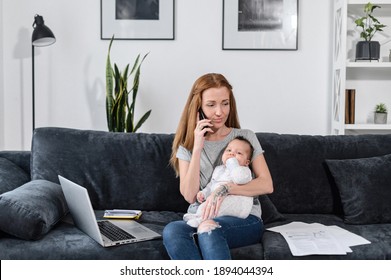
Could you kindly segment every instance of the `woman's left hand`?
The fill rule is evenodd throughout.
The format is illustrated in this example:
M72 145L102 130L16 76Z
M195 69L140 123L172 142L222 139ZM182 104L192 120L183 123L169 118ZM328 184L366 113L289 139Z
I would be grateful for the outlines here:
M230 186L224 185L221 186L217 187L215 191L207 198L205 202L205 206L203 210L202 220L211 219L215 218L217 215L220 208L221 204L226 196L230 193L228 191Z

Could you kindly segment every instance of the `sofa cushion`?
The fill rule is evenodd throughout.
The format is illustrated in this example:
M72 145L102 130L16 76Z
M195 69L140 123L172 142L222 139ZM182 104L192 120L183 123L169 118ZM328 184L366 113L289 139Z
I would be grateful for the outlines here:
M332 174L339 189L343 206L345 222L351 224L364 224L387 223L391 223L391 154L388 155L357 159L335 160L326 160L328 166Z
M68 211L68 208L60 185L44 180L31 181L13 190L0 195L0 230L20 238L28 240L35 240L39 239L47 233L57 222L63 218Z
M262 195L258 197L261 205L262 213L262 219L264 224L272 223L273 222L280 221L285 219L284 215L281 214L267 195Z
M22 185L30 180L29 175L22 169L18 166L7 159L4 158L0 158L0 194L10 191Z
M333 135L323 136L278 134L274 133L256 133L259 140L265 152L264 154L273 180L274 192L268 196L280 212L284 214L332 214L343 215L343 210L338 189L335 184L324 159L342 159L363 158L391 154L391 134L378 135Z
M32 148L32 162L31 175L33 180L42 179L58 183L58 174L86 188L89 194L94 209L131 209L185 212L188 204L181 195L179 189L179 181L169 163L174 135L170 134L121 133L60 128L37 128L34 132Z

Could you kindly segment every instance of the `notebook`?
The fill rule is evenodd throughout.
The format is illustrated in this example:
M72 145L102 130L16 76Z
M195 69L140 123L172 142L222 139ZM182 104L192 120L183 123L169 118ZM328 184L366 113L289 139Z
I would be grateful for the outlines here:
M87 190L83 187L59 175L59 180L71 214L74 222L78 228L104 247L114 246L124 244L137 242L160 238L161 235L133 220L97 220L95 216Z

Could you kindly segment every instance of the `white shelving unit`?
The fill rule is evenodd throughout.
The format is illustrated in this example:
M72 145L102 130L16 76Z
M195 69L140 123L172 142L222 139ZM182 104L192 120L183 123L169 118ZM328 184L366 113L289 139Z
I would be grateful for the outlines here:
M349 68L391 68L391 62L347 62L346 67Z
M377 125L371 124L346 124L345 127L345 129L354 130L390 130L391 128L391 124L375 124Z
M363 15L363 9L368 0L334 0L334 39L332 79L333 84L332 89L332 134L352 134L375 133L391 133L391 63L389 60L389 55L391 47L391 0L375 0L370 3L377 4L382 7L375 10L375 16L383 23L387 25L383 32L378 32L373 39L379 41L381 45L380 61L361 61L355 62L355 48L356 44L360 39L360 31L355 25L354 20ZM355 89L356 93L355 104L355 124L345 124L345 89ZM373 112L375 105L381 102L384 103L389 107L389 114L388 123L384 125L373 124Z

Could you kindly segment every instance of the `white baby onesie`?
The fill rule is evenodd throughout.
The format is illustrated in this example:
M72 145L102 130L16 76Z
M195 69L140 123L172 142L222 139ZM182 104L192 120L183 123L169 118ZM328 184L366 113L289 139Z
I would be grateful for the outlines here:
M205 199L218 187L227 183L232 182L239 185L248 183L252 180L251 169L245 166L240 166L236 158L231 158L227 160L226 165L221 165L216 167L212 175L212 179L202 191L204 195ZM228 195L223 201L218 212L217 216L233 216L241 218L247 218L251 211L253 204L253 197L234 195ZM205 203L202 203L198 208L196 214L186 213L183 218L189 226L196 227L202 222L202 213Z

